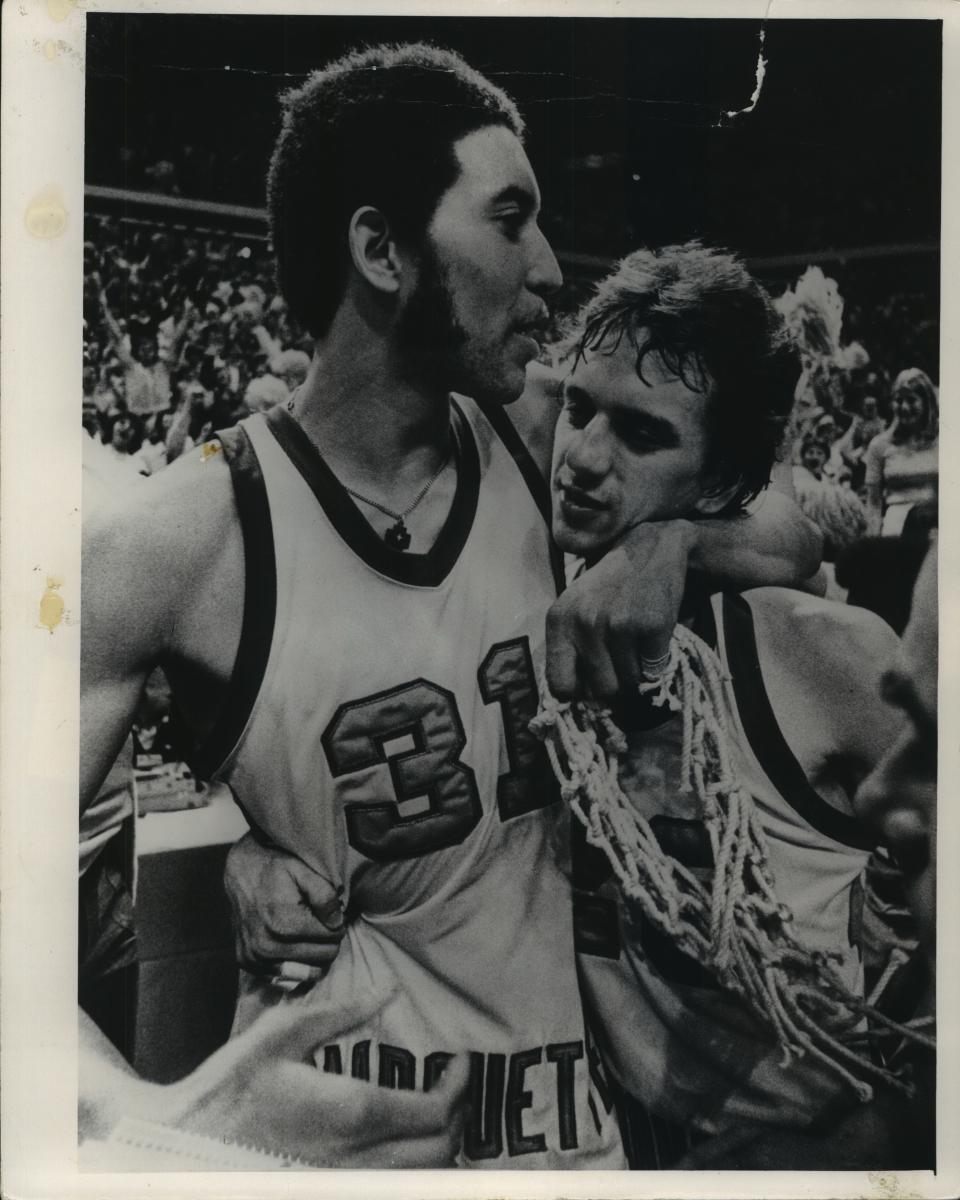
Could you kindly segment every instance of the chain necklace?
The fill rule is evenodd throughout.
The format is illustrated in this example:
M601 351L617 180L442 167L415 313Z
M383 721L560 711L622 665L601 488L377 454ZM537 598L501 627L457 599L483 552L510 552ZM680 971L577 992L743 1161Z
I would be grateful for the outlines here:
M410 546L411 536L405 524L405 520L419 505L450 462L451 453L449 450L438 469L421 489L411 504L401 512L395 512L378 501L371 499L344 485L344 489L354 498L374 508L394 520L395 524L386 530L383 535L385 543L392 548L401 551L405 550Z
M426 483L409 506L400 513L396 513L379 502L363 495L343 484L344 490L355 499L374 508L394 520L395 524L386 530L383 535L385 543L392 548L403 552L410 546L411 536L405 524L405 518L411 514L421 502L450 462L452 451L448 451L436 472ZM298 387L288 400L286 406L288 413L294 415L295 401L300 390Z

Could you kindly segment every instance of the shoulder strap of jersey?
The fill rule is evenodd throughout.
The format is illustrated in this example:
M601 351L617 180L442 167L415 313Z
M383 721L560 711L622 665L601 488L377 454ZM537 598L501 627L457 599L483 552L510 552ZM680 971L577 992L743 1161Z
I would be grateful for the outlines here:
M240 639L224 705L210 733L193 756L193 766L199 778L209 778L231 752L243 731L263 681L271 646L275 618L277 586L272 522L266 488L261 468L251 441L242 424L216 434L230 469L244 545L244 608Z
M552 523L552 504L549 484L544 477L502 405L481 405L476 406L489 423L515 462L549 531ZM563 554L550 537L550 558L552 571L558 592L562 591L565 585Z
M766 774L785 801L813 828L831 840L855 849L867 851L873 849L875 842L858 820L835 809L816 792L790 748L779 726L765 687L759 660L753 618L748 604L740 595L724 594L722 601L722 615L727 659L740 718L751 749Z

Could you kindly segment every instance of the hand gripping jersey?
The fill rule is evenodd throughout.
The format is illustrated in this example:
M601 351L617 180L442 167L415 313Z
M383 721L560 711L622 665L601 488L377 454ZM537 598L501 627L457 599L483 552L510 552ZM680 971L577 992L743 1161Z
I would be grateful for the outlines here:
M590 1087L600 1068L586 1037L576 977L569 878L569 824L540 745L527 728L537 709L545 611L557 594L557 565L548 539L548 491L502 411L485 415L467 398L451 403L459 478L451 512L432 550L421 555L391 550L370 528L297 423L282 408L250 418L224 436L246 543L245 614L230 707L209 739L200 766L227 782L255 829L342 888L348 927L338 957L308 1001L394 992L374 1020L317 1054L321 1068L394 1087L429 1090L452 1053L469 1053L471 1112L464 1135L463 1164L490 1168L621 1168L625 1162L608 1092ZM244 983L237 1024L244 1025L278 997L269 984L249 978Z
M808 1125L842 1094L843 1084L807 1056L784 1065L780 1048L745 1004L729 991L721 991L712 975L643 917L639 903L625 898L602 851L587 843L578 821L572 828L577 948L589 1013L596 1016L605 1062L617 1082L648 1111L650 1119L624 1104L631 1160L666 1167L662 1148L671 1141L682 1152L672 1121L707 1135L755 1122L796 1127ZM753 798L768 847L768 859L780 901L792 908L794 933L809 949L840 953L839 975L854 994L863 988L858 938L862 899L861 879L873 842L854 819L826 802L812 787L779 728L765 690L749 606L741 596L714 596L702 611L693 631L717 650L729 679L723 690L730 751L741 784ZM620 784L629 801L647 818L663 850L706 880L713 875L712 849L694 794L679 791L682 715L642 704L614 715L626 734L628 750L621 760Z

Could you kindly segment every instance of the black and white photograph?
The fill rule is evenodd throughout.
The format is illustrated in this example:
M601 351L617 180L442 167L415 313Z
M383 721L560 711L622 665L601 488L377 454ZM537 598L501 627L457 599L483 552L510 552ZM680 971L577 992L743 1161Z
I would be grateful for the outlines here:
M4 221L36 257L69 236L63 346L50 346L69 391L30 419L16 340L5 334L4 472L13 433L39 480L42 444L77 556L65 570L46 542L5 552L5 584L30 611L32 650L6 659L30 675L12 767L36 791L48 780L66 844L51 862L64 941L57 1009L77 1048L65 1078L75 1193L91 1196L113 1176L208 1195L218 1172L249 1172L244 1188L323 1177L323 1187L448 1187L463 1195L658 1195L654 1172L684 1172L682 1195L952 1195L955 1031L936 1027L952 984L937 874L938 671L944 708L952 688L938 654L938 577L955 558L940 525L941 288L952 285L941 230L946 36L942 5L791 5L674 13L645 5L332 7L44 4L34 66L72 72L82 108L72 203L43 172L4 194ZM40 529L4 495L3 531ZM13 91L3 121L30 120L28 99ZM52 259L31 276L35 306Z

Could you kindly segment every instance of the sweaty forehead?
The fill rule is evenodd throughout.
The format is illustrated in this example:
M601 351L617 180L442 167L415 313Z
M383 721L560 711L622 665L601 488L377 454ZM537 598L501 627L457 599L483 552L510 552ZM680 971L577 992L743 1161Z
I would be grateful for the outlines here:
M637 345L643 345L644 337L642 330L636 339L626 335L617 340L608 338L596 348L585 350L577 362L569 378L571 383L600 392L598 399L612 401L618 396L628 395L632 404L679 405L699 415L709 392L693 389L665 365L657 351L648 352L640 365Z

